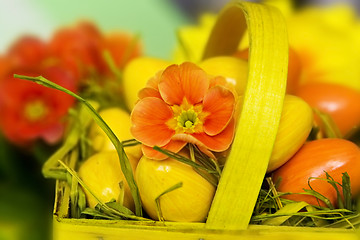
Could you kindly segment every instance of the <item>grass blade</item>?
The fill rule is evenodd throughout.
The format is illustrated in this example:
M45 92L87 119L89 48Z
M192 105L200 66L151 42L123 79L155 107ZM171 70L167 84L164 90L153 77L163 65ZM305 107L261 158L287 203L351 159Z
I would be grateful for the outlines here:
M157 197L155 198L156 208L157 213L159 221L164 221L164 219L162 215L161 207L160 202L160 198L164 195L177 189L183 186L183 183L181 182L178 183L172 186L163 192Z
M31 81L49 88L55 89L63 92L75 98L84 104L90 112L91 115L95 121L102 129L106 134L114 145L119 157L121 168L124 175L126 179L130 189L135 203L136 215L138 216L142 216L142 209L141 202L137 185L135 181L131 166L127 156L122 145L122 144L111 129L96 111L92 105L88 101L67 89L60 86L52 82L41 76L35 77L26 76L14 74L14 77L17 78Z

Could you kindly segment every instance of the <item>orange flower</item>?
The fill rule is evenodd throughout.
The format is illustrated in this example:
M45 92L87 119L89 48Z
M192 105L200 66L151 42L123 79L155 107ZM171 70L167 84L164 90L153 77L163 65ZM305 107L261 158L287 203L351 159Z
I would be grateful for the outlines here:
M68 70L58 66L53 66L45 67L39 66L38 68L26 69L17 69L11 72L4 78L0 80L0 132L11 142L21 147L29 146L37 140L42 139L48 144L57 144L61 139L64 132L66 123L63 118L67 115L69 109L75 102L74 98L59 91L52 89L48 89L36 84L18 79L13 77L13 72L23 75L34 76L42 75L56 83L72 91L76 92L76 81L74 81L73 76Z
M111 55L115 63L118 68L123 69L126 64L132 59L142 55L142 48L140 42L133 36L125 32L116 31L118 32L113 32L104 36L105 47Z
M68 69L72 70L77 79L86 79L89 73L93 72L94 70L102 73L106 67L101 54L101 50L103 47L103 35L94 23L83 21L85 22L79 22L74 26L64 27L57 30L48 43L48 53L59 61Z
M161 160L166 158L166 156L152 148L156 146L175 152L180 151L188 142L197 145L201 151L213 157L211 151L220 152L228 149L233 140L235 127L234 114L237 96L234 91L227 86L226 80L222 77L209 77L202 69L191 63L187 62L180 65L171 65L151 79L149 81L146 87L139 92L140 99L135 106L132 112L131 117L132 124L131 131L135 139L141 141L144 155L150 158Z
M24 35L12 44L6 53L7 61L13 65L13 67L22 68L32 68L37 66L41 64L47 56L47 47L46 43L39 38L35 36L28 35Z

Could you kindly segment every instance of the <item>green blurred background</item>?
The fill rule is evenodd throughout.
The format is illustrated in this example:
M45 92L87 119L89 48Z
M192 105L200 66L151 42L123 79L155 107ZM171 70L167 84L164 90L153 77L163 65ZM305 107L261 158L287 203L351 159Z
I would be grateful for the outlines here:
M106 0L102 1L96 0L80 0L76 1L66 0L0 0L0 52L7 48L9 44L21 34L28 33L35 34L44 38L48 38L55 29L63 25L72 24L80 19L88 19L92 20L105 32L117 29L121 29L130 31L134 33L139 33L145 45L145 54L152 56L164 58L169 58L173 47L176 41L175 29L180 25L185 23L188 19L178 9L172 1L164 0Z

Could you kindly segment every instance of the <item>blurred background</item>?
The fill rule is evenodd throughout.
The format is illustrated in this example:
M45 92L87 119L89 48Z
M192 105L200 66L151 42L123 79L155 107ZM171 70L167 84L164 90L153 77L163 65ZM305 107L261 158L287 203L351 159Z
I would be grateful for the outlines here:
M177 43L177 29L182 26L196 23L200 15L206 12L218 12L229 0L131 0L124 1L114 0L99 1L95 0L80 1L60 0L14 0L10 1L0 0L0 57L5 54L12 44L22 35L34 35L47 42L57 29L66 26L73 24L80 20L90 20L104 33L116 30L127 31L134 34L138 34L142 42L143 54L149 56L170 60ZM0 132L0 240L17 239L37 240L46 239L51 239L51 224L54 196L55 180L44 179L41 173L41 166L47 158L59 145L32 142L31 147L15 144ZM322 5L330 5L338 2L350 4L355 11L359 11L360 5L358 0L309 0L307 1L294 1L295 6L299 8L311 4ZM0 60L0 75L1 73L1 65L5 62ZM0 118L5 118L3 114Z
M104 32L116 29L126 30L140 34L144 42L146 55L164 58L170 58L173 49L176 43L176 36L175 32L178 27L187 23L196 22L200 14L207 12L217 13L229 0L160 0L150 3L144 0L124 1L106 0L104 4L94 0L85 2L79 1L75 3L68 0L61 1L31 0L14 0L10 2L5 0L0 0L1 7L0 12L0 31L1 35L0 44L0 53L6 50L12 42L16 40L19 36L27 33L34 34L44 39L48 39L51 34L58 28L64 25L72 24L77 21L83 19L92 19ZM358 12L360 9L360 2L356 0L293 0L294 4L299 7L311 4L316 5L332 5L336 3L348 4L354 7ZM261 2L258 0L251 0L254 2Z

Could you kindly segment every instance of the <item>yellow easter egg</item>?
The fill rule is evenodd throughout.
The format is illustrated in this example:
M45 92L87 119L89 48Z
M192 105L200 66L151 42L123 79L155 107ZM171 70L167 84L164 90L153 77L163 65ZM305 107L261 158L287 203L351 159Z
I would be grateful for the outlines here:
M248 62L242 59L228 56L221 56L217 57L209 58L198 64L202 69L209 74L215 76L221 76L225 77L228 82L233 84L236 90L239 95L243 95L246 85L248 73Z
M300 148L305 142L312 128L313 122L313 113L311 108L305 101L298 97L291 95L286 95L284 101L282 113L276 138L274 145L273 151L269 162L267 171L270 172L276 169L282 165L290 159Z
M80 167L78 173L80 177L83 181L100 200L104 202L108 202L112 200L115 200L119 202L123 201L123 205L134 211L134 202L129 187L121 170L119 159L116 151L108 151L106 152L101 152L94 155L87 159ZM94 208L98 202L96 200L89 192L85 190L85 193L89 207ZM128 157L134 172L137 164L137 160L130 157ZM123 182L123 196L119 185L120 182Z
M132 109L138 99L138 91L144 88L148 80L152 77L159 71L164 69L172 63L163 60L154 58L146 57L140 57L133 60L127 64L124 70L123 75L124 91L126 103L129 109Z
M105 109L99 112L100 115L112 130L117 137L121 141L128 140L134 138L130 132L131 122L129 113L120 108L114 107L112 108ZM90 140L91 145L95 152L98 152L111 150L115 150L114 146L104 131L94 122L93 122L90 127L88 136ZM125 152L127 153L128 157L132 156L134 158L139 160L142 155L141 146L140 144L135 146L125 148Z
M165 160L159 161L152 160L143 156L140 160L136 172L136 179L144 209L152 219L158 220L157 209L155 199L170 188L180 182L182 182L182 187L178 188L163 195L159 199L160 206L163 219L170 221L193 222L201 222L206 219L216 188L201 176L190 166L173 159L169 158Z

